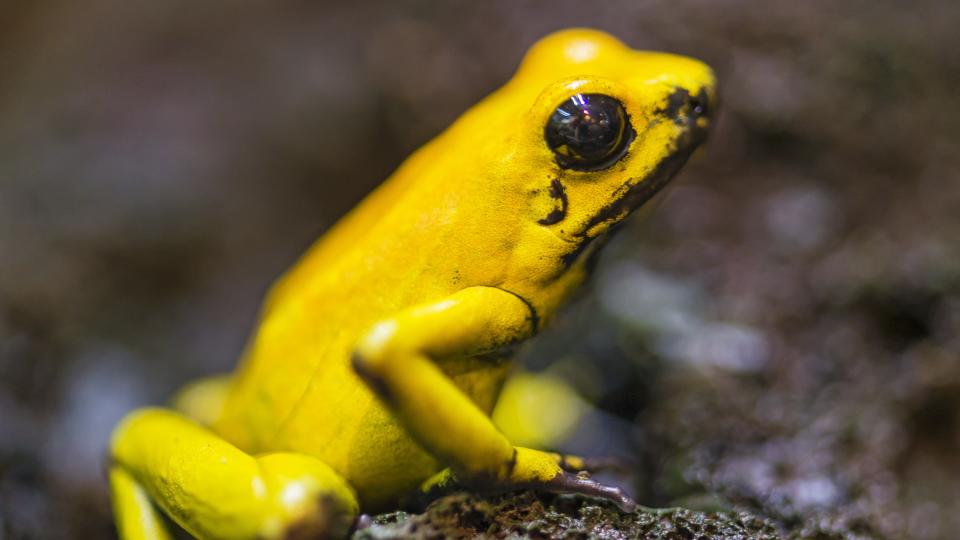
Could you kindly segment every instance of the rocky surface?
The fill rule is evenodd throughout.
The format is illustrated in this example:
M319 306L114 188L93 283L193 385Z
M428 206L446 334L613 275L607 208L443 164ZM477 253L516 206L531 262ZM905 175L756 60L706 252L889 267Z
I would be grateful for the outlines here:
M394 513L377 516L372 526L354 533L354 540L477 538L604 540L636 539L655 540L852 540L881 538L863 524L844 524L813 522L787 525L744 511L704 512L681 508L663 509L642 508L632 513L623 513L610 503L580 496L536 494L531 491L486 498L467 494L456 494L434 501L423 514Z

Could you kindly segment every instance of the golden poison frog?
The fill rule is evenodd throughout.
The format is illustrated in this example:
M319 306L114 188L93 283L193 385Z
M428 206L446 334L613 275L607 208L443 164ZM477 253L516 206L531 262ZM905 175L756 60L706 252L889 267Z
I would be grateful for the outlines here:
M512 445L489 420L516 346L538 333L586 276L587 263L611 228L664 187L706 135L716 86L713 74L705 64L682 56L633 50L603 32L578 29L548 35L530 49L514 77L408 158L389 178L323 236L273 287L264 303L260 322L234 375L198 382L181 393L171 409L147 408L130 413L112 435L109 477L116 520L122 539L169 538L161 512L199 538L273 538L346 535L360 513L394 508L410 493L428 495L456 487L485 491L523 488L580 493L611 499L627 510L635 505L624 493L576 473L588 465L583 459Z

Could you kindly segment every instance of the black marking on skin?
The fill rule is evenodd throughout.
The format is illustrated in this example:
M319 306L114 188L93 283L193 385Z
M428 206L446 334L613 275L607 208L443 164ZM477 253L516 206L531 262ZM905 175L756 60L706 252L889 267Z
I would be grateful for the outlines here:
M518 294L509 290L498 287L493 287L514 296L526 305L530 314L529 319L531 323L532 330L532 334L536 334L539 328L540 321L540 317L537 310L533 304Z
M694 96L686 89L677 87L667 98L665 107L656 112L671 120L680 127L694 125L697 118L710 116L711 109L708 96L705 89L701 88L699 92Z
M683 125L683 120L680 113L690 101L690 94L687 89L677 87L667 98L665 107L656 111L679 125Z
M566 217L568 206L568 199L564 188L558 177L551 181L549 195L560 202L560 208L552 210L547 216L539 220L538 223L544 225L552 225L561 221Z
M365 360L359 355L355 353L351 359L351 366L360 378L364 380L367 384L380 398L389 403L394 403L395 399L392 393L383 378L376 374L368 368Z

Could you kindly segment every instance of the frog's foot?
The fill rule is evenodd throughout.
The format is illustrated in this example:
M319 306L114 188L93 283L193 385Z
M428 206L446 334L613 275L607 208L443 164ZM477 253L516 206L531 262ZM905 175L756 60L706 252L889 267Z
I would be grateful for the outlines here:
M444 469L423 483L419 491L413 499L405 502L417 507L422 507L432 500L457 491L470 490L491 493L507 491L514 489L531 489L556 493L575 493L610 500L625 512L632 512L638 506L622 489L605 485L589 478L589 474L583 468L592 464L592 460L573 457L575 461L566 461L573 456L568 456L524 448L517 448L516 459L507 466L507 476L494 480L482 476L473 481L464 481L450 469ZM580 466L579 473L575 474L563 469L563 465L572 465Z
M619 488L605 485L589 478L589 474L584 471L574 474L563 469L564 457L557 454L524 448L516 446L513 462L507 465L507 476L498 483L509 486L524 487L558 493L576 493L610 500L616 504L625 512L632 512L636 507L636 503ZM578 458L572 463L566 460L568 465L586 466L588 461Z
M406 506L422 508L435 499L458 491L471 490L494 493L516 489L531 489L559 493L577 493L611 501L625 512L633 512L638 504L619 488L608 486L594 480L582 469L576 474L561 470L549 481L532 481L519 482L503 481L490 483L482 481L477 485L461 481L451 469L445 469L431 477L420 486L420 490L412 497L404 501ZM520 450L531 455L561 462L566 456L522 448L518 448L518 462L513 468L525 467L519 463ZM580 460L577 464L589 464L590 460Z
M638 504L620 488L605 485L591 479L584 473L575 474L564 472L546 484L545 490L557 493L574 493L596 497L609 500L615 504L624 512L630 513L636 510Z
M356 496L344 479L320 460L298 453L274 453L256 456L249 455L195 422L175 412L159 409L144 409L131 414L115 429L111 445L110 482L118 530L122 539L170 539L158 511L162 510L186 531L200 538L259 538L344 537L351 527L358 512Z

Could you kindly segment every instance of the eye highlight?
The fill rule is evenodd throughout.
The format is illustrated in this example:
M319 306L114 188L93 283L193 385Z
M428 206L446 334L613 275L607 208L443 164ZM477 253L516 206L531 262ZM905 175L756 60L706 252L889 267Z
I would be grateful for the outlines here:
M545 128L545 140L550 149L554 152L561 167L578 170L600 170L608 167L620 159L625 153L628 144L634 135L622 103L614 98L603 94L575 94L558 106L550 117Z

